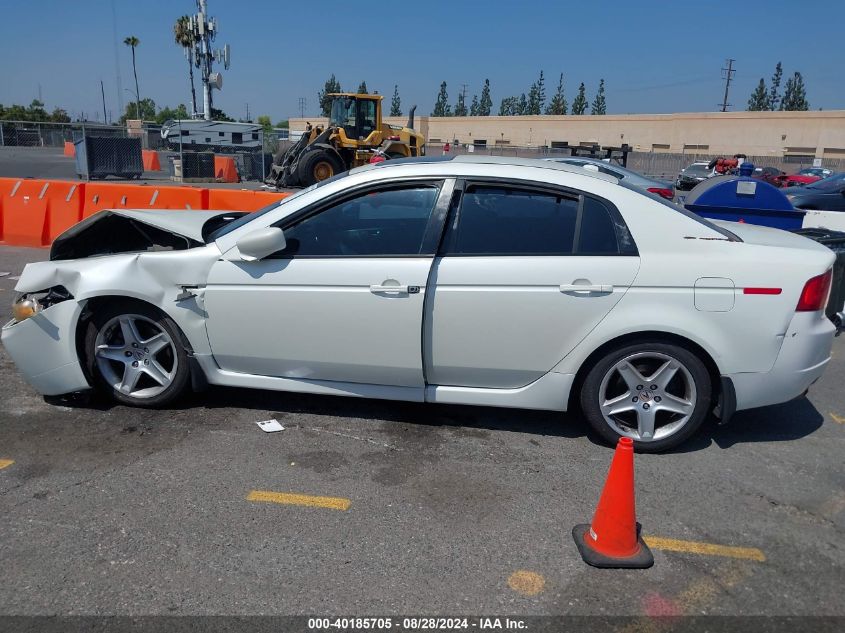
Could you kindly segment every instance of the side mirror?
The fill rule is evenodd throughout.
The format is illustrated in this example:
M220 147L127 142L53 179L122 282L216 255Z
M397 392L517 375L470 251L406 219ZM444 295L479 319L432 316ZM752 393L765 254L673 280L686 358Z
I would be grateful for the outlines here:
M245 261L256 261L261 260L276 252L283 250L286 246L286 240L282 229L275 227L267 227L250 232L241 238L236 244L240 254L241 259Z

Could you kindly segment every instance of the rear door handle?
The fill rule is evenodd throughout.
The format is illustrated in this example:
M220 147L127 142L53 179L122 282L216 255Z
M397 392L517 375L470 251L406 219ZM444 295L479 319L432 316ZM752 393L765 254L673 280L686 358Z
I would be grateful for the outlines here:
M612 293L614 288L613 285L599 285L577 284L567 284L559 286L560 292L565 293L600 293L605 294Z
M409 285L371 285L369 288L371 293L403 293L407 294L409 291Z

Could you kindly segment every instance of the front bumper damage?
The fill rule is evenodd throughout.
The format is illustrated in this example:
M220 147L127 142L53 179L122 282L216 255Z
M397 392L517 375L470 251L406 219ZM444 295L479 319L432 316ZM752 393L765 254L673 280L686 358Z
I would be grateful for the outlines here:
M76 301L68 300L48 307L34 316L20 322L10 321L1 329L0 340L26 381L40 394L52 396L90 389L90 384L81 366L76 349L75 331L82 309Z

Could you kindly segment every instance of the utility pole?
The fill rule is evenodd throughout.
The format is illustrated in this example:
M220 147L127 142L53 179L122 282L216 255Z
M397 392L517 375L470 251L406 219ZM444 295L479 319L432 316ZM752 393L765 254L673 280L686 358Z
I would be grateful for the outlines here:
M304 114L306 106L306 98L304 97L299 97L298 100L298 107L300 111L300 118L304 118Z
M727 68L722 68L722 78L725 79L725 91L723 101L721 105L721 111L726 112L728 107L732 106L728 101L729 87L734 75L736 71L733 69L732 64L737 60L730 58L726 60Z
M245 104L246 108L246 122L251 122L249 110L249 104L247 103Z
M107 115L105 99L104 90L104 85L102 80L100 81L101 85L102 104L103 106L104 124L108 123Z
M210 121L213 102L212 89L222 89L222 75L218 72L213 72L213 65L215 61L223 64L225 69L229 69L230 57L230 45L225 45L223 49L212 49L212 43L219 29L217 20L208 16L207 7L207 0L196 0L198 13L190 18L195 41L195 59L198 59L202 77L203 89L203 118Z

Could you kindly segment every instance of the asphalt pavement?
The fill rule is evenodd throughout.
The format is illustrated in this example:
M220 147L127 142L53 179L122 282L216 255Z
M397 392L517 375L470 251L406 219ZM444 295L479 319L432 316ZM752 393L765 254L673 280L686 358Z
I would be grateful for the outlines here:
M612 454L578 416L532 411L406 403L220 388L189 396L172 409L150 411L116 406L102 399L46 401L24 383L4 350L0 357L0 614L198 615L219 614L350 615L632 615L640 630L683 630L683 621L656 616L707 615L782 616L843 616L845 501L845 388L845 339L837 339L829 368L806 399L738 414L727 427L710 426L675 453L636 456L638 518L656 556L649 570L601 570L584 565L569 534L574 524L590 521ZM0 306L12 302L14 281L26 262L46 258L46 251L0 246ZM286 428L265 434L254 422L274 418Z

